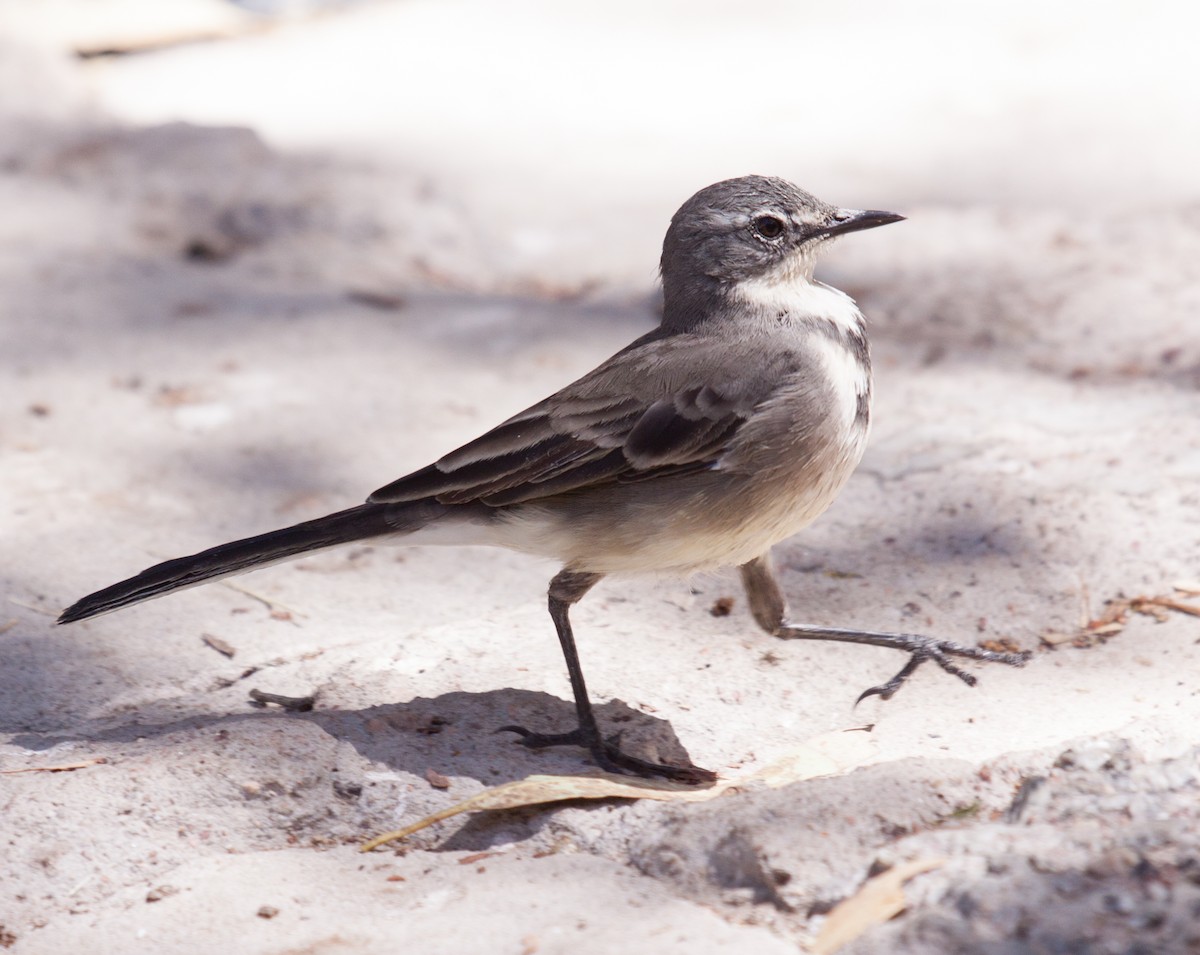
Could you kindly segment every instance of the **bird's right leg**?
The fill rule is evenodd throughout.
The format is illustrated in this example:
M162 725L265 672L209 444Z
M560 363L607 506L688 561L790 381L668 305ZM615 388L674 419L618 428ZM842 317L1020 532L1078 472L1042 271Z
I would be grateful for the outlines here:
M977 683L977 678L951 662L950 656L1023 667L1030 657L1030 653L1005 653L960 644L917 634L867 631L799 625L789 622L787 602L774 575L769 552L741 566L740 570L751 612L757 623L767 632L782 639L805 639L850 642L901 650L910 654L909 660L890 680L866 690L859 696L858 702L874 694L888 700L922 663L931 660L944 670L971 686Z

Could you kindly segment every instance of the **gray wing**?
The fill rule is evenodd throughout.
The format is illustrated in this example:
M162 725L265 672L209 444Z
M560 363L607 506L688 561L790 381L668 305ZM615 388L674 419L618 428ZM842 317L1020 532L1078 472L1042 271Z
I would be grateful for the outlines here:
M446 505L479 502L493 506L515 504L598 484L635 482L664 475L696 472L714 467L755 408L770 398L780 383L800 368L799 355L777 353L767 358L768 367L747 368L744 356L735 364L728 358L729 346L684 335L625 349L581 379L428 466L379 489L367 499L378 504L433 498Z

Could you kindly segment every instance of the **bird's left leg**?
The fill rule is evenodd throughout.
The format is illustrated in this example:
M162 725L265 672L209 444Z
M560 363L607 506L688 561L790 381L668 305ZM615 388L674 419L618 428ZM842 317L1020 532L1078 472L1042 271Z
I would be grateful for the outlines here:
M756 622L767 632L782 639L808 639L857 643L900 650L912 655L897 674L884 683L867 689L858 698L858 702L874 694L888 700L923 662L932 660L945 671L956 676L972 687L978 682L976 678L950 661L950 656L1023 667L1030 657L1028 652L1004 653L916 634L866 631L799 625L789 622L787 602L774 575L769 552L741 566L740 571L751 612Z
M578 726L572 731L555 734L535 733L523 727L513 725L502 727L498 732L507 731L517 733L524 745L536 749L559 745L577 745L588 749L597 765L608 771L631 773L644 776L657 776L689 784L711 783L717 775L697 766L681 767L648 762L621 752L616 739L605 739L602 735L590 702L569 619L569 611L603 576L599 574L562 570L551 581L548 598L549 611L555 625L567 666L578 718Z

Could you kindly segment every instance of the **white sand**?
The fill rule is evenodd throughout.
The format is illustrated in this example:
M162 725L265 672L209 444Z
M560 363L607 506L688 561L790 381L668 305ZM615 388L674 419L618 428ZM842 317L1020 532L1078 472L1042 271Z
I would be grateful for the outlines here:
M789 755L814 735L871 724L862 771L688 806L616 803L458 818L412 837L407 854L356 855L356 841L530 772L586 772L578 750L531 754L491 730L512 721L550 728L570 721L570 692L543 600L552 565L496 551L348 548L236 580L277 607L219 584L65 629L52 624L63 605L157 560L349 505L568 381L651 325L656 252L669 213L696 188L729 174L780 173L841 204L897 208L911 221L844 242L822 274L857 297L873 323L878 401L871 450L830 514L776 552L795 611L811 621L1039 646L1043 632L1072 632L1118 595L1172 594L1172 583L1200 578L1200 178L1200 93L1190 75L1197 15L1163 6L1009 4L966 20L963 5L615 4L384 2L235 39L81 64L64 57L74 2L60 0L40 16L10 1L0 15L0 771L105 759L73 772L0 775L0 943L17 952L597 952L795 951L877 863L941 854L949 864L913 882L909 913L859 940L853 952L1042 951L1073 943L1093 951L1187 951L1196 899L1200 621L1132 616L1125 631L1090 649L1041 650L1027 669L981 668L977 689L926 669L890 702L852 703L902 662L879 649L778 643L752 626L734 577L604 583L574 615L591 691L634 745L683 748L698 764L735 776ZM319 698L311 715L249 708L249 688ZM1049 777L1019 820L1002 817L1022 778ZM229 660L201 642L208 633L236 648ZM708 613L724 595L737 597L731 616Z

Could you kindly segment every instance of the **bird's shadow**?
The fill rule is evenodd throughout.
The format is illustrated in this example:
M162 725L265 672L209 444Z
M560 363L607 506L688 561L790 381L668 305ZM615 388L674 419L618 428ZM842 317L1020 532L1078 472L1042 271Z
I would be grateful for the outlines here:
M425 779L431 770L446 776L472 778L489 787L539 774L578 775L597 771L586 750L566 745L536 751L520 744L516 734L499 731L501 726L520 725L540 733L572 730L576 724L574 704L546 693L509 688L480 692L455 691L434 697L356 709L316 709L303 713L247 703L246 711L151 722L130 721L80 732L16 733L10 742L29 751L45 751L67 742L88 744L100 751L126 752L131 747L172 746L180 736L198 734L227 737L232 734L243 740L247 774L252 775L258 745L272 745L248 730L256 726L275 728L280 720L300 721L317 726L334 741L350 744L367 763ZM689 766L693 764L669 723L615 700L594 707L604 734L618 736L622 750L645 760Z
M406 703L376 706L361 710L313 712L311 719L333 737L351 744L364 758L421 776L431 767L448 774L473 777L487 785L519 779L533 773L574 774L596 770L588 754L580 747L566 746L535 750L522 745L515 733L500 731L502 726L520 726L536 732L563 732L578 725L573 703L542 692L509 688L482 692L455 691L432 698L417 698ZM668 721L642 712L618 699L594 706L605 736L619 738L622 749L645 760L692 765L689 757Z

